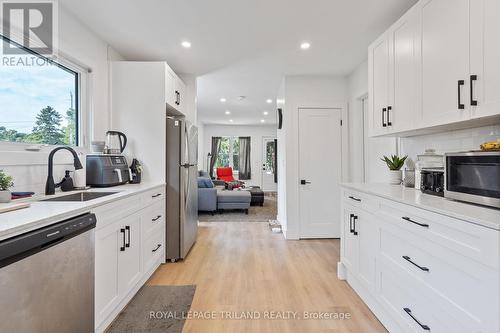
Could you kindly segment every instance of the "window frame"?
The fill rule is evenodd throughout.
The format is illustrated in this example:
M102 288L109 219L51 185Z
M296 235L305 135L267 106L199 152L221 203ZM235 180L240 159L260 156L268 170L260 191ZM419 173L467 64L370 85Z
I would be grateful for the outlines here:
M53 60L34 51L7 37L0 34L0 39L15 44L28 53L38 57L46 59L62 70L70 71L76 74L75 81L75 102L76 120L77 124L76 129L76 145L70 146L79 150L82 148L88 148L88 144L89 122L89 87L91 70L81 65L74 61L69 57L59 52L56 60ZM42 143L32 143L18 142L0 141L0 151L15 152L37 151L42 152L50 151L55 147L64 145L53 145ZM13 37L17 37L15 34Z
M233 175L239 175L239 170L235 169L234 166L234 155L235 157L234 148L234 140L239 140L239 136L221 136L222 139L226 138L229 139L229 156L228 161L229 159L229 165L233 170ZM214 174L216 174L217 165L216 167L214 164ZM237 155L239 159L239 150L236 155Z

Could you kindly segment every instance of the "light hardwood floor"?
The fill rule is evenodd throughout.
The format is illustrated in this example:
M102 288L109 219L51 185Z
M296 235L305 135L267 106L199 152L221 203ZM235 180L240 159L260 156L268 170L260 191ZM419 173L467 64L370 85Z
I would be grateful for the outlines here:
M193 284L197 286L191 309L194 313L214 310L214 319L187 319L183 332L320 332L387 332L381 324L346 282L338 280L336 276L336 265L339 258L339 240L318 240L286 241L281 234L273 234L265 223L220 222L200 223L198 240L185 261L162 265L147 283L154 285L184 285ZM303 319L304 312L349 313L352 319L344 320L321 319L319 320ZM236 319L221 319L225 310L240 315L244 310L262 318L254 320ZM269 311L282 312L296 312L300 319L262 319Z

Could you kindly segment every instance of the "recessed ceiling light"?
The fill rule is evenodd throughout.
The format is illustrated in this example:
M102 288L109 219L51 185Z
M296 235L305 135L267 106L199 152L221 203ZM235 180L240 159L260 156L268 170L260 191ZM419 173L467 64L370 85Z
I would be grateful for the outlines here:
M225 103L226 102L226 98L220 98L220 102Z
M272 99L268 99L265 101L269 104L270 104L274 101Z
M260 122L263 123L266 121L263 119L261 119Z
M301 42L300 48L304 50L309 49L311 45L309 42L303 42L302 44Z
M263 114L264 115L266 116L270 113L268 111L264 111Z
M230 115L232 113L228 110L226 110L225 113L226 115Z
M189 48L191 47L191 43L188 41L184 41L180 44L185 48Z
M230 120L228 121L232 123L234 121L232 119L228 119Z

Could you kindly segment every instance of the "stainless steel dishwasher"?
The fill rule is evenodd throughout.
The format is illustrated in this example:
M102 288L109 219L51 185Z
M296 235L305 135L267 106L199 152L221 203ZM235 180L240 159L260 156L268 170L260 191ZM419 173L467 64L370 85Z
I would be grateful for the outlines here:
M4 240L0 242L0 332L31 333L70 333L87 333L94 332L94 230L96 223L95 214L85 214L80 216Z

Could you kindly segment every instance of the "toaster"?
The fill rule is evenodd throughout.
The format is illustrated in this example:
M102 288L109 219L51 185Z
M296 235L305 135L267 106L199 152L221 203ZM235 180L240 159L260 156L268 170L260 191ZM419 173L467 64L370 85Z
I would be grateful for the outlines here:
M130 172L126 158L122 155L96 154L86 155L86 179L87 185L94 187L109 187L128 183L130 179Z

